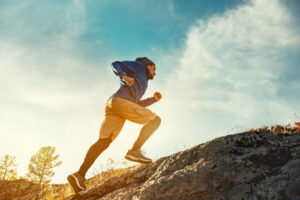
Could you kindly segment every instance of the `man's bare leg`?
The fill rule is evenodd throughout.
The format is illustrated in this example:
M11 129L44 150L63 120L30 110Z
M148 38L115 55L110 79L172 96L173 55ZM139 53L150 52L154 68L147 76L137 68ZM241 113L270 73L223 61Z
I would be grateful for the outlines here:
M161 120L159 116L158 116L151 121L143 126L138 137L133 146L131 150L129 150L125 157L127 159L131 161L140 162L145 164L153 162L152 161L152 160L148 158L147 158L141 154L140 150L143 145L154 132L159 126L161 122Z
M68 181L74 189L75 193L79 193L81 191L86 189L86 183L85 185L86 178L85 180L86 173L100 154L106 149L107 149L111 142L112 142L112 138L111 137L107 137L109 138L100 139L90 147L85 157L84 161L81 166L78 172L76 172L68 176Z

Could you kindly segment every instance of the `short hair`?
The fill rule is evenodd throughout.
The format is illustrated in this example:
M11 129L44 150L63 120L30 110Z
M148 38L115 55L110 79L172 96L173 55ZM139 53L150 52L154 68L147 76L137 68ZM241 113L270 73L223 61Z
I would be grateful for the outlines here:
M137 61L138 61L142 62L145 67L149 66L150 65L155 65L155 63L146 57L138 57L134 60Z

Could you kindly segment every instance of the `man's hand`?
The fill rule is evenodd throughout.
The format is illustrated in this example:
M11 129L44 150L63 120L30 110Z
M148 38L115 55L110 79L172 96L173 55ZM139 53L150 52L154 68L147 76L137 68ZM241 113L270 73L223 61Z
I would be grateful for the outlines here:
M154 95L155 100L158 101L162 98L162 97L161 93L157 92L155 92Z
M127 76L122 76L121 78L128 86L132 86L134 83L134 78Z

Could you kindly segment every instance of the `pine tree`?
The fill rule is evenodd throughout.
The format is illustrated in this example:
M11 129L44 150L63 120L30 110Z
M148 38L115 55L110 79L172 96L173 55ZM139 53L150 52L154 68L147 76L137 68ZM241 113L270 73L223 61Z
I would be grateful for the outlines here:
M41 186L48 184L51 180L50 178L54 176L53 168L58 166L62 164L62 161L57 161L59 155L54 155L56 148L51 146L47 146L45 147L41 147L39 151L34 155L31 157L30 162L28 166L28 171L29 171L26 175L30 180L37 183Z
M16 180L17 178L17 169L16 160L15 156L8 155L4 155L4 159L3 157L0 161L0 180Z

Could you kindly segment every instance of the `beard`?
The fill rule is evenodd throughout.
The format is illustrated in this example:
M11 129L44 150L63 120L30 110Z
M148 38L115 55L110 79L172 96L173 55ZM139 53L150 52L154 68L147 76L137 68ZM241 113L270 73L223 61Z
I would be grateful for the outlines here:
M155 75L149 74L149 79L152 80L153 80L154 76Z

